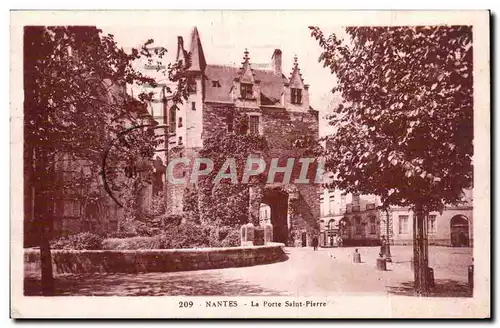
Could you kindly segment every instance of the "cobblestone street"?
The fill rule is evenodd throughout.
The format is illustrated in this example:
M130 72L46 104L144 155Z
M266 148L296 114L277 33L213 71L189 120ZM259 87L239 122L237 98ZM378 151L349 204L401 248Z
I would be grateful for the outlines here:
M105 296L158 295L285 295L314 296L338 294L358 295L363 294L373 295L390 293L400 295L412 295L413 273L410 266L411 246L392 246L391 250L393 257L393 263L388 263L387 271L377 271L375 267L376 258L379 251L379 247L359 247L362 263L358 264L352 263L352 255L354 248L319 249L316 253L312 248L285 248L288 259L277 263L249 267L165 273L125 274L108 274L56 275L57 295L101 295ZM429 247L430 265L434 270L436 285L432 296L459 296L464 297L472 295L467 286L467 266L472 263L472 248ZM30 295L38 295L40 290L38 275L28 274L25 280L25 294Z

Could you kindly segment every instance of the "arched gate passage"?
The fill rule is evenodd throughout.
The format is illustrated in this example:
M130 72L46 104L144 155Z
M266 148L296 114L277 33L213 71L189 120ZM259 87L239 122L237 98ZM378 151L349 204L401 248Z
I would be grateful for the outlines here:
M273 241L287 244L289 235L288 218L288 193L279 188L266 188L263 192L263 197L261 203L265 204L269 206L271 210L270 217L271 224L273 225Z

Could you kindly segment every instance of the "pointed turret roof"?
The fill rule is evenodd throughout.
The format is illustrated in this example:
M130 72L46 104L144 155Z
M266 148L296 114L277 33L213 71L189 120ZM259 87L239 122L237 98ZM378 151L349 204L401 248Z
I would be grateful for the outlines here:
M294 61L292 71L289 79L290 83L293 83L295 81L300 81L302 85L303 83L304 85L304 81L302 77L298 63L298 59L296 55L294 57Z
M239 79L241 82L254 83L255 81L255 74L250 64L250 62L249 53L247 49L245 49L244 54L242 65L239 70Z
M204 71L206 66L206 62L203 50L198 31L196 27L194 27L191 36L190 52L191 60L191 64L188 71Z

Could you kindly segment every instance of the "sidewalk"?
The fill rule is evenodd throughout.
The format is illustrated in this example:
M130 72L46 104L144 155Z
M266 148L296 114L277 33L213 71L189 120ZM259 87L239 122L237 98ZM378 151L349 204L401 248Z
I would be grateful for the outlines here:
M453 278L467 282L467 268L472 262L472 248L457 248L437 246L431 246L429 249L429 266L434 269L435 278ZM391 246L392 263L387 263L388 269L407 270L411 271L411 258L413 254L412 246ZM320 250L326 252L342 261L352 262L352 255L356 247L348 247L344 248L324 248ZM357 247L358 251L361 255L362 262L371 264L375 267L376 259L380 251L380 247Z

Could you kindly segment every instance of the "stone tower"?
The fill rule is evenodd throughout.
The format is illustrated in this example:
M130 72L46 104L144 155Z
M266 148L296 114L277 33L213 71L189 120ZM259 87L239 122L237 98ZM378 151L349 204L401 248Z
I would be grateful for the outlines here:
M177 60L184 64L188 73L189 97L183 104L173 105L169 99L165 103L165 114L172 129L169 144L172 150L169 156L192 160L203 146L203 140L220 131L231 131L234 123L228 119L227 111L248 116L248 133L264 135L270 148L266 160L268 167L274 162L275 166L283 167L287 165L287 160L293 158L297 164L293 171L290 182L280 181L284 174L278 173L276 182L269 183L259 190L251 190L252 198L249 210L248 220L258 224L258 214L261 203L270 206L270 220L273 226L274 240L293 246L309 246L313 236L318 232L319 208L319 193L320 189L318 184L294 184L300 173L299 159L305 155L293 145L295 138L299 136L318 138L319 123L317 111L309 106L309 86L304 83L296 56L289 77L283 73L282 54L281 49L275 49L271 58L273 70L253 69L249 51L245 48L241 64L237 67L222 65L212 65L207 63L198 30L194 28L191 34L189 52L184 47L183 37L178 37ZM183 194L187 186L191 188L189 180L190 167L179 165L173 170L176 177L185 176L187 181L185 185L170 185L167 189L168 208L171 213L181 213L183 209ZM315 173L316 166L311 164L310 171Z

